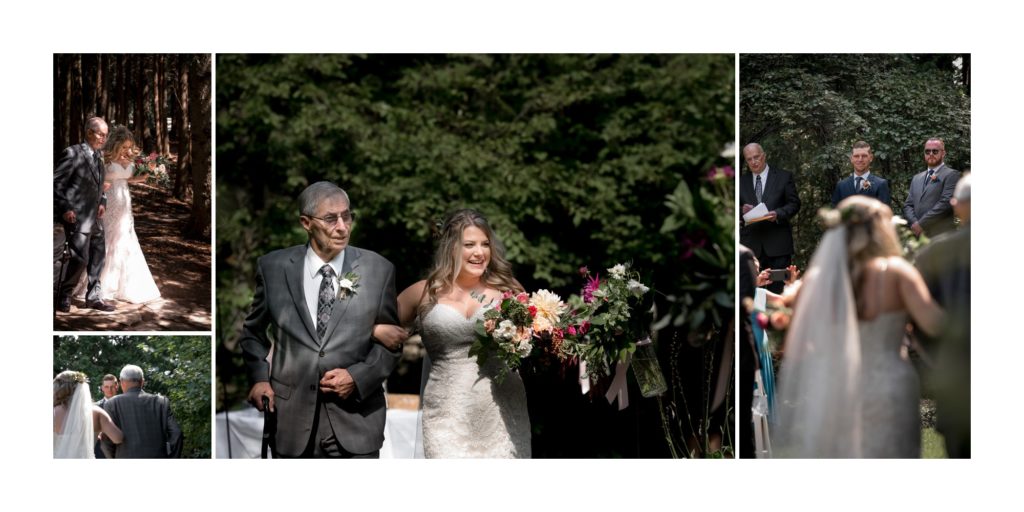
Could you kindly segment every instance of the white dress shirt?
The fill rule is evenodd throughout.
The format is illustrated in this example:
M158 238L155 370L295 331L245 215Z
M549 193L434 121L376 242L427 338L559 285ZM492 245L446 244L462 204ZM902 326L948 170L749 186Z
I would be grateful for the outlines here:
M335 278L332 284L332 289L337 293L337 283L341 275L345 254L344 250L329 262L324 262L308 243L304 261L303 274L303 287L304 297L314 326L316 325L320 286L323 278L320 269L325 263L331 265L335 272Z
M764 170L759 174L750 173L752 174L751 183L756 195L756 188L757 178L759 175L761 179L762 195L766 189L767 179L770 170L768 165L766 164Z

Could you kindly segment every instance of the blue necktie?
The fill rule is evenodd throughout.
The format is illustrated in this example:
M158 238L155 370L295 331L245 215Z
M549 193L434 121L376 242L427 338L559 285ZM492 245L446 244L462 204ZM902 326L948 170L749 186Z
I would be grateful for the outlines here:
M859 193L861 190L861 186L863 178L859 176L855 178L855 193Z
M323 339L335 300L333 281L335 274L334 268L326 264L318 271L323 277L319 290L317 313L317 323L316 327L318 338Z

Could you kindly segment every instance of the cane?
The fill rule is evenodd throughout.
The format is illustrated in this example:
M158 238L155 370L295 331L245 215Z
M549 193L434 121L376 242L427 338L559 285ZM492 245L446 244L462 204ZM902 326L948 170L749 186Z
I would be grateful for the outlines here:
M261 459L267 459L269 451L271 458L276 450L275 433L276 435L276 413L270 411L269 406L269 398L263 395L262 400L265 421L262 439L261 454Z
M54 287L54 315L56 318L57 307L59 300L60 292L65 276L66 263L71 259L69 239L65 229L63 247L61 257L61 265L59 275Z

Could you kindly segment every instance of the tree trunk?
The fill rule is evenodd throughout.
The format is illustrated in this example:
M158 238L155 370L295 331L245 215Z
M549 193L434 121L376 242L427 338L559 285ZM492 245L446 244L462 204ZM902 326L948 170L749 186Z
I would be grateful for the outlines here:
M191 215L185 230L185 236L194 239L206 239L211 222L210 187L211 161L211 57L208 53L189 57L191 62L189 92L189 106L191 123L192 175L193 195Z
M189 96L190 92L189 81L189 73L190 55L177 55L178 71L178 86L179 114L176 121L178 145L178 163L174 186L174 196L181 200L185 200L185 193L186 177L191 178L192 167L191 162L191 149L190 130L188 121L189 117Z
M97 85L99 89L98 94L98 110L99 114L107 120L108 124L112 121L112 114L109 109L110 105L109 100L109 96L110 74L106 68L109 67L111 58L102 54L98 56L97 73Z
M53 150L55 155L65 147L64 138L66 131L67 116L65 110L64 95L60 88L65 82L65 74L62 68L64 58L54 53L53 60L54 85L53 102L53 119L54 123L53 142Z
M160 86L161 66L161 56L154 54L152 65L152 76L150 82L152 90L153 135L153 152L162 153L164 125L163 120L162 90Z
M74 55L72 58L69 82L69 98L70 110L69 117L70 121L69 132L69 145L84 142L83 126L85 121L83 109L82 86L82 61L80 55Z
M139 148L145 151L145 95L144 56L138 56L135 60L134 64L135 78L132 84L135 94L135 103L133 109L133 117L134 135Z
M122 123L127 126L129 122L129 113L128 109L129 101L129 91L128 87L129 79L126 71L128 68L126 64L127 58L125 55L118 55L118 81L117 85L118 89L118 115Z

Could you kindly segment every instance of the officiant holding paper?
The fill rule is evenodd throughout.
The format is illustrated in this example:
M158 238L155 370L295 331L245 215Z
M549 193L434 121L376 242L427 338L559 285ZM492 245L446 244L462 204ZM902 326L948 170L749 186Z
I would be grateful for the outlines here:
M767 164L765 151L758 143L750 143L743 148L743 156L749 170L740 176L740 190L741 216L740 223L740 243L752 250L760 262L762 269L785 269L791 264L794 251L794 245L790 220L799 212L800 202L792 174L782 169L772 168ZM782 294L784 283L777 282L768 286L769 291Z

